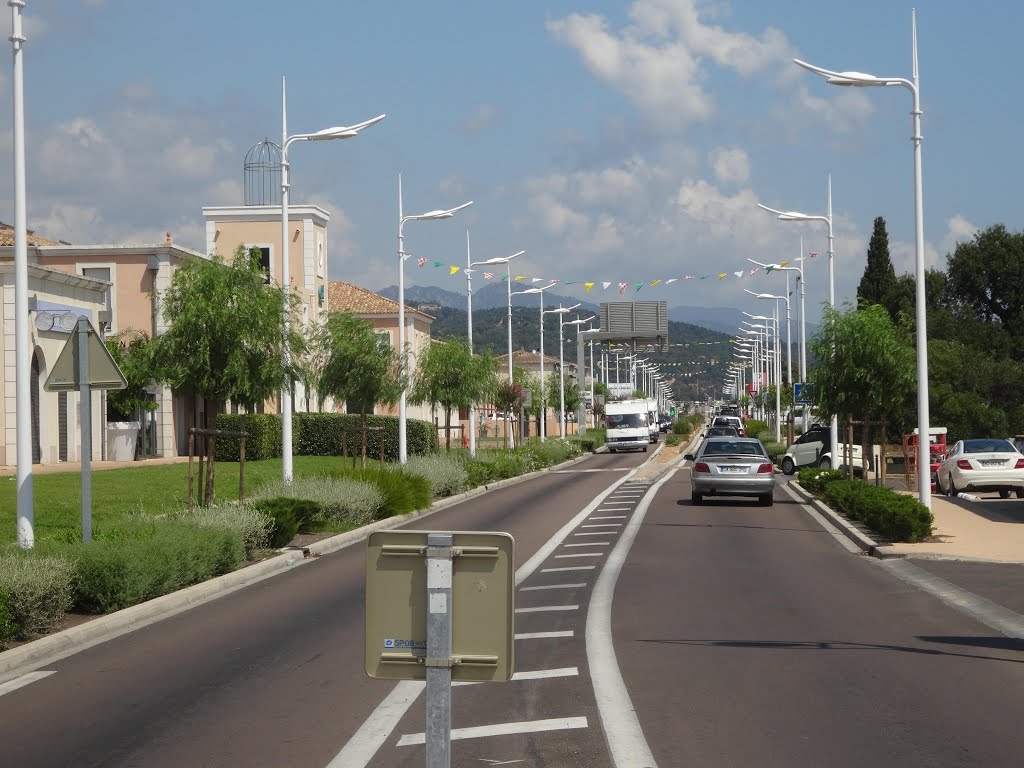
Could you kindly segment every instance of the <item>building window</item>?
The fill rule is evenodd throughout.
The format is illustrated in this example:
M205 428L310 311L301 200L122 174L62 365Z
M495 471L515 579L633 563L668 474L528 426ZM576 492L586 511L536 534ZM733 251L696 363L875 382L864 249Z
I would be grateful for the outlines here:
M87 277L106 281L111 283L104 293L104 300L106 315L110 320L104 323L102 318L97 318L97 326L103 325L104 331L108 336L117 332L116 313L115 288L116 272L114 263L94 264L76 264L78 273Z
M274 277L271 246L267 245L253 244L246 244L245 247L253 260L258 260L260 270L264 276L264 283L267 284L271 283Z

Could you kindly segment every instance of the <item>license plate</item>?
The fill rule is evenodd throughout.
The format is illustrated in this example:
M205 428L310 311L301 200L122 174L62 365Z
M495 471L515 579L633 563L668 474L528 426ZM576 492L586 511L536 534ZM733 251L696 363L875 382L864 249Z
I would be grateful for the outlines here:
M719 469L721 473L726 474L744 474L748 471L746 467L738 466L721 466Z
M1001 466L1005 464L1005 460L984 460L980 463L984 466Z

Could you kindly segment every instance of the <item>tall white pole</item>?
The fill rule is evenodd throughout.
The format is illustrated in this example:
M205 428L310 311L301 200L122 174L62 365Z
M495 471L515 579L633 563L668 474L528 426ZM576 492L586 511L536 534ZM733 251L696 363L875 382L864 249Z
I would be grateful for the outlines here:
M289 196L289 174L286 105L286 81L282 76L282 221L281 254L282 266L281 281L284 300L283 305L283 352L282 359L285 372L280 397L282 421L282 477L284 485L291 485L293 478L293 462L292 409L291 386L288 373L290 365L290 347L289 343L290 323L290 294L288 218Z
M404 272L405 255L404 251L402 185L401 174L398 176L398 210L399 221L398 236L399 292L398 300L399 336L398 346L402 381L402 387L399 403L399 460L401 464L407 463L407 435L406 431L407 411L407 399L408 379L411 374L406 346L405 329Z
M466 271L467 281L467 331L469 351L473 355L472 314L472 268L469 229L466 233L467 259L467 267ZM468 411L469 429L468 446L470 457L476 457L476 412L475 403L471 400Z
M26 39L23 33L21 12L25 4L23 0L8 0L12 11L13 83L14 219L15 301L16 427L16 483L17 541L20 548L28 549L34 547L31 398L31 354L29 327L25 153L24 127L23 58L22 46Z
M776 301L774 310L775 362L776 377L775 396L775 435L776 442L781 442L781 387L782 381L781 370L781 348L779 326L779 312L778 301Z
M541 442L544 442L546 437L546 422L547 418L546 409L546 393L544 375L544 302L543 293L540 293L540 386L541 390L540 397L540 411L541 415L540 422L539 435Z
M800 255L798 260L799 266L800 298L800 314L801 318L800 337L800 372L801 382L806 382L807 378L806 355L806 322L805 299L805 286L804 265L803 242L801 236L800 241Z
M594 341L590 339L590 393L591 409L593 417L593 427L597 428L596 412L594 407L595 405L595 391L594 387L596 372L594 366ZM591 326L588 322L588 331Z
M511 269L510 262L506 262L507 270L507 308L508 312L507 316L508 334L508 379L510 386L513 382L513 368L512 323ZM515 448L515 429L510 429L509 440L509 448Z
M563 325L564 313L559 311L559 365L560 407L559 424L560 438L564 439L566 435L564 389L564 327Z
M929 383L928 378L927 326L923 222L923 195L921 145L921 116L915 8L912 12L912 70L914 169L915 213L916 314L918 401L918 465L919 501L930 510L931 504Z
M829 173L827 184L827 205L828 245L829 293L829 303L831 308L835 310L834 265L834 248L831 175ZM831 442L830 446L831 456L831 463L834 468L839 466L839 455L838 414L832 414L830 422Z

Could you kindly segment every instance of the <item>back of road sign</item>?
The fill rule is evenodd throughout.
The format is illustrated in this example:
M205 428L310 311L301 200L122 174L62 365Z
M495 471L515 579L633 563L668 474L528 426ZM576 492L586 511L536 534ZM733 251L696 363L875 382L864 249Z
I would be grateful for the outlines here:
M92 327L91 323L85 318L88 336L87 365L87 382L91 390L122 389L126 387L126 379L104 344L101 337ZM79 335L82 326L81 319L75 327L60 353L44 385L45 391L78 391L80 386Z
M513 596L514 540L508 533L454 532L452 544L454 551L451 591L452 637L452 681L496 682L509 680L513 672L514 652ZM375 678L424 680L426 676L427 618L428 609L426 559L427 531L394 530L373 532L367 539L365 668L368 675Z

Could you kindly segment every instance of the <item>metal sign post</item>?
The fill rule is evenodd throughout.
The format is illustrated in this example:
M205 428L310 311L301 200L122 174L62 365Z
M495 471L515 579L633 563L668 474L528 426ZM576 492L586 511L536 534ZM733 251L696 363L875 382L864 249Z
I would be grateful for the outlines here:
M427 616L426 681L426 721L425 728L426 768L450 768L452 636L452 533L429 533L427 537L426 559L428 612Z
M91 487L92 420L91 415L91 391L126 388L126 379L86 316L82 315L78 319L77 325L59 354L44 385L46 391L78 391L80 399L80 419L81 489L83 542L92 541Z
M91 327L87 318L82 315L78 321L77 335L78 347L78 369L80 408L81 485L82 523L83 542L92 541L91 480L92 429L91 424L91 391L88 378L88 350Z

